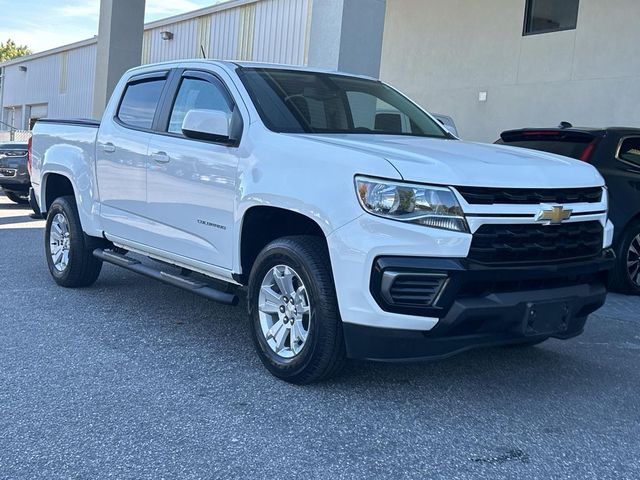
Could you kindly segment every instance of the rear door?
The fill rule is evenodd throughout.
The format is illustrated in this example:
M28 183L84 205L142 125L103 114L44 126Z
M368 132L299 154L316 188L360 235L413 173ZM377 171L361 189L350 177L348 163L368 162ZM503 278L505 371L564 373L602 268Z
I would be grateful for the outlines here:
M110 235L145 244L146 234L149 225L146 199L147 191L147 161L150 136L164 89L167 83L168 71L160 71L135 76L130 79L123 91L114 117L104 119L100 127L96 144L97 174L99 191L101 202L101 214L106 232Z
M197 70L178 70L174 75L171 92L166 101L157 131L152 134L149 145L147 188L148 219L153 223L149 233L151 247L180 256L180 260L193 264L202 263L228 269L232 268L234 211L236 180L239 147L225 144L186 138L181 131L182 122L188 110L197 109L221 110L231 115L235 108L235 101L221 78L211 73Z

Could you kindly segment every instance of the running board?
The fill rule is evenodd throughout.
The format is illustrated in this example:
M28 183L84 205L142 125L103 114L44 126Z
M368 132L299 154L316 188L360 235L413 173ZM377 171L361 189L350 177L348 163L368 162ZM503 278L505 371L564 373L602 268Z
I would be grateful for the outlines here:
M176 287L186 290L203 297L217 302L233 306L237 305L239 300L236 295L219 290L205 283L193 280L185 276L172 274L144 265L139 261L109 250L99 249L93 250L93 256L103 261L143 275Z

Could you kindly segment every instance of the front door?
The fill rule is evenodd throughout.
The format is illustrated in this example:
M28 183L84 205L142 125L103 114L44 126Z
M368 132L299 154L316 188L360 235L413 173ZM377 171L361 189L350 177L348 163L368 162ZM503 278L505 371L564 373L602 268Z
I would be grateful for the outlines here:
M207 109L224 111L231 115L234 108L234 102L221 80L211 74L198 71L181 72L175 97L166 115L165 125L160 127L162 131L152 133L150 141L147 174L147 189L148 217L153 223L150 233L150 246L180 256L187 260L200 262L226 269L232 268L234 209L237 167L238 161L237 148L223 144L185 138L181 129L183 120L188 111L194 109Z

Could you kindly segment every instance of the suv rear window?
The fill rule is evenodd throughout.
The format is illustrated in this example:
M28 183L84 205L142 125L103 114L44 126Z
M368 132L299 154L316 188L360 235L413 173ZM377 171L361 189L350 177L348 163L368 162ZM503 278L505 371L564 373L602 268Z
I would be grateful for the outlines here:
M576 159L581 159L595 138L591 135L578 132L546 131L540 132L507 132L502 135L502 138L495 143L541 151L564 156Z
M117 118L124 124L135 128L150 129L152 126L155 114L166 79L154 79L129 84L126 88L118 111Z

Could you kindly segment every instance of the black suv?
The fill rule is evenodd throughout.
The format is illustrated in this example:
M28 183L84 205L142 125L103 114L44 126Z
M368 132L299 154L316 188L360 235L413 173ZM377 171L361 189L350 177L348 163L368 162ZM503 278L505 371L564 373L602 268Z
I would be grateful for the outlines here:
M594 165L605 179L609 191L610 205L610 218L615 227L614 244L618 258L615 270L611 280L611 288L623 293L640 294L640 129L619 127L602 129L576 128L565 122L556 128L511 130L503 132L500 139L495 143L544 151L578 159Z
M8 198L15 203L24 204L29 203L30 178L28 170L28 143L5 143L0 145L0 186Z

